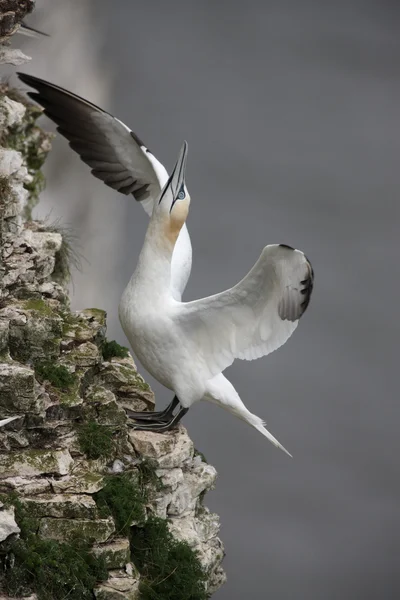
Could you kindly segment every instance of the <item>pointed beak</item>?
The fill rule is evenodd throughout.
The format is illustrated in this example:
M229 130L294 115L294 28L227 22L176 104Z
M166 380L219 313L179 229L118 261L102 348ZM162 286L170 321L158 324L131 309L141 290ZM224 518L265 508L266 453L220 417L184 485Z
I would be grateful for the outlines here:
M185 182L185 174L187 158L188 146L187 142L184 141L179 154L177 162L171 176L171 186L174 198L174 202L175 201L181 189Z
M184 189L185 179L186 163L187 159L188 145L185 140L182 146L175 166L164 188L159 201L160 204L166 193L170 189L172 196L172 202L170 210L171 210L175 202L179 199L179 195L182 189Z

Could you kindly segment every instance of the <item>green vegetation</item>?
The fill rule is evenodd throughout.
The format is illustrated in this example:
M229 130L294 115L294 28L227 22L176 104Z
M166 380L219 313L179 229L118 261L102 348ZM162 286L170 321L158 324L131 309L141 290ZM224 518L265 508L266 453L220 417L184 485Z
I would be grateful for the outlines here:
M102 353L104 360L108 361L113 357L118 357L125 358L129 356L129 350L125 347L118 344L115 340L111 341L105 340L102 346Z
M144 380L141 375L137 374L135 378L135 386L140 390L144 392L149 391L150 391L150 386Z
M62 365L55 365L51 363L40 363L35 366L35 373L37 378L41 381L49 381L53 386L62 390L66 390L74 384L76 380L76 374L70 373L66 367Z
M113 437L113 430L108 426L100 424L93 420L91 420L78 426L78 440L80 448L89 459L109 458L112 454L115 447Z
M32 209L35 207L38 202L40 193L44 190L46 185L46 181L44 175L41 170L35 171L32 170L31 174L32 178L31 182L24 183L24 186L30 193L28 202L26 207L24 213L31 218Z
M105 481L105 486L98 492L94 496L97 505L103 518L112 514L116 525L116 531L118 535L128 535L132 522L143 524L146 516L145 508L146 496L141 484L128 474L119 474L121 475L108 476Z
M89 545L81 539L74 539L67 544L39 538L36 534L37 525L34 519L28 517L28 512L15 497L7 497L6 501L15 506L15 512L16 520L21 530L20 538L12 541L6 553L0 556L0 564L1 570L4 574L4 586L7 593L12 596L24 596L33 591L37 594L39 600L93 600L93 588L98 581L107 580L108 574L104 558L94 556L90 551Z
M11 187L6 176L1 176L0 179L0 200L4 197L9 195L12 192Z
M160 479L156 474L157 463L156 465L151 459L147 458L141 461L137 466L139 473L139 481L142 488L150 487L157 491L161 490L163 486Z
M207 596L205 588L206 575L203 570L196 554L186 542L176 540L169 531L167 521L157 517L151 516L143 527L132 527L131 548L135 563L141 575L140 590L142 600L206 600Z
M42 298L37 298L39 299L32 298L23 302L23 308L27 309L28 310L34 310L49 316L53 314L53 312L51 308Z
M161 490L161 483L155 472L155 467L150 460L143 460L137 467L138 471L137 475L130 473L106 476L104 487L94 495L95 500L102 516L106 517L110 515L114 518L118 535L128 535L132 521L138 524L144 524L146 517L146 504L148 501L150 489Z
M55 265L51 278L62 285L68 283L71 279L71 267L74 267L76 270L81 271L82 265L82 256L80 252L80 245L78 237L72 228L62 225L59 218L50 223L46 218L41 229L48 232L61 234L62 240L61 247L55 256Z

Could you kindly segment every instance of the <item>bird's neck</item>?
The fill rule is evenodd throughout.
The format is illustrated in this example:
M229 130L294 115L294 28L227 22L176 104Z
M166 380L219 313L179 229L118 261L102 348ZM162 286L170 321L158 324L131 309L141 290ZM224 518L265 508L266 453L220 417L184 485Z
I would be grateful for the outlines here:
M171 265L173 250L174 252L175 241L164 235L159 229L159 224L153 227L151 223L148 229L142 249L139 258L137 267L135 272L136 276L136 281L140 280L142 284L152 289L156 295L169 293L171 284Z

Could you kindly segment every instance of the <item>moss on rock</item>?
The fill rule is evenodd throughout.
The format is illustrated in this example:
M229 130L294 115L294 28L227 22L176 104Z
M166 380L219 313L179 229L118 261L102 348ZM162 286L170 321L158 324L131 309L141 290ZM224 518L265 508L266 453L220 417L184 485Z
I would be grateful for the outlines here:
M105 340L102 346L102 355L105 361L109 361L112 357L116 357L125 358L129 356L129 352L128 348L120 345L114 340L111 341Z
M131 537L131 548L133 557L141 575L140 586L141 600L207 600L206 584L207 578L196 553L186 542L175 540L168 528L168 523L164 520L157 517L150 517L143 527L133 527Z
M8 496L5 500L14 506L16 520L21 530L19 539L12 539L5 551L0 556L0 566L3 580L2 584L6 592L12 596L25 596L33 592L37 593L38 600L89 600L93 598L92 591L97 582L106 580L108 576L105 559L101 556L95 556L90 550L90 546L79 535L67 543L50 540L42 539L36 535L37 521L33 519L28 508L23 505L14 494Z
M134 478L131 474L125 473L120 475L108 476L105 481L105 486L94 496L101 515L112 515L116 525L116 530L118 535L124 535L128 534L132 524L140 524L144 523L146 516L145 506L146 500L146 493L138 478Z
M40 520L38 533L42 538L51 539L62 541L69 540L73 540L77 538L81 539L90 546L95 542L101 543L107 541L114 532L115 528L113 519L109 518L93 520L62 518L55 518L45 517Z
M108 458L112 455L114 448L113 431L111 427L97 423L94 419L78 426L78 440L81 450L89 459Z
M62 390L66 390L72 386L76 381L76 375L72 373L63 365L58 365L48 362L35 365L35 373L39 381L48 381L53 386Z
M92 549L95 556L101 556L104 560L108 569L115 569L122 568L131 561L129 539L124 538L111 541L101 545L96 546Z

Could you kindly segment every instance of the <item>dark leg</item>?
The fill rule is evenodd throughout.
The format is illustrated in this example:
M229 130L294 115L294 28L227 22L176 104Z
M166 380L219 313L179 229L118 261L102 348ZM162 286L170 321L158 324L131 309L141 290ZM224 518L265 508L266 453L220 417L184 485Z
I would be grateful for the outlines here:
M142 424L138 423L137 425L133 424L131 425L134 430L143 430L156 432L161 433L168 431L178 424L182 417L187 413L189 409L181 407L177 413L167 422Z
M163 422L168 421L171 419L174 410L179 403L177 396L174 397L170 404L162 411L153 412L149 411L145 412L135 412L125 408L126 413L129 418L141 421L155 422Z

